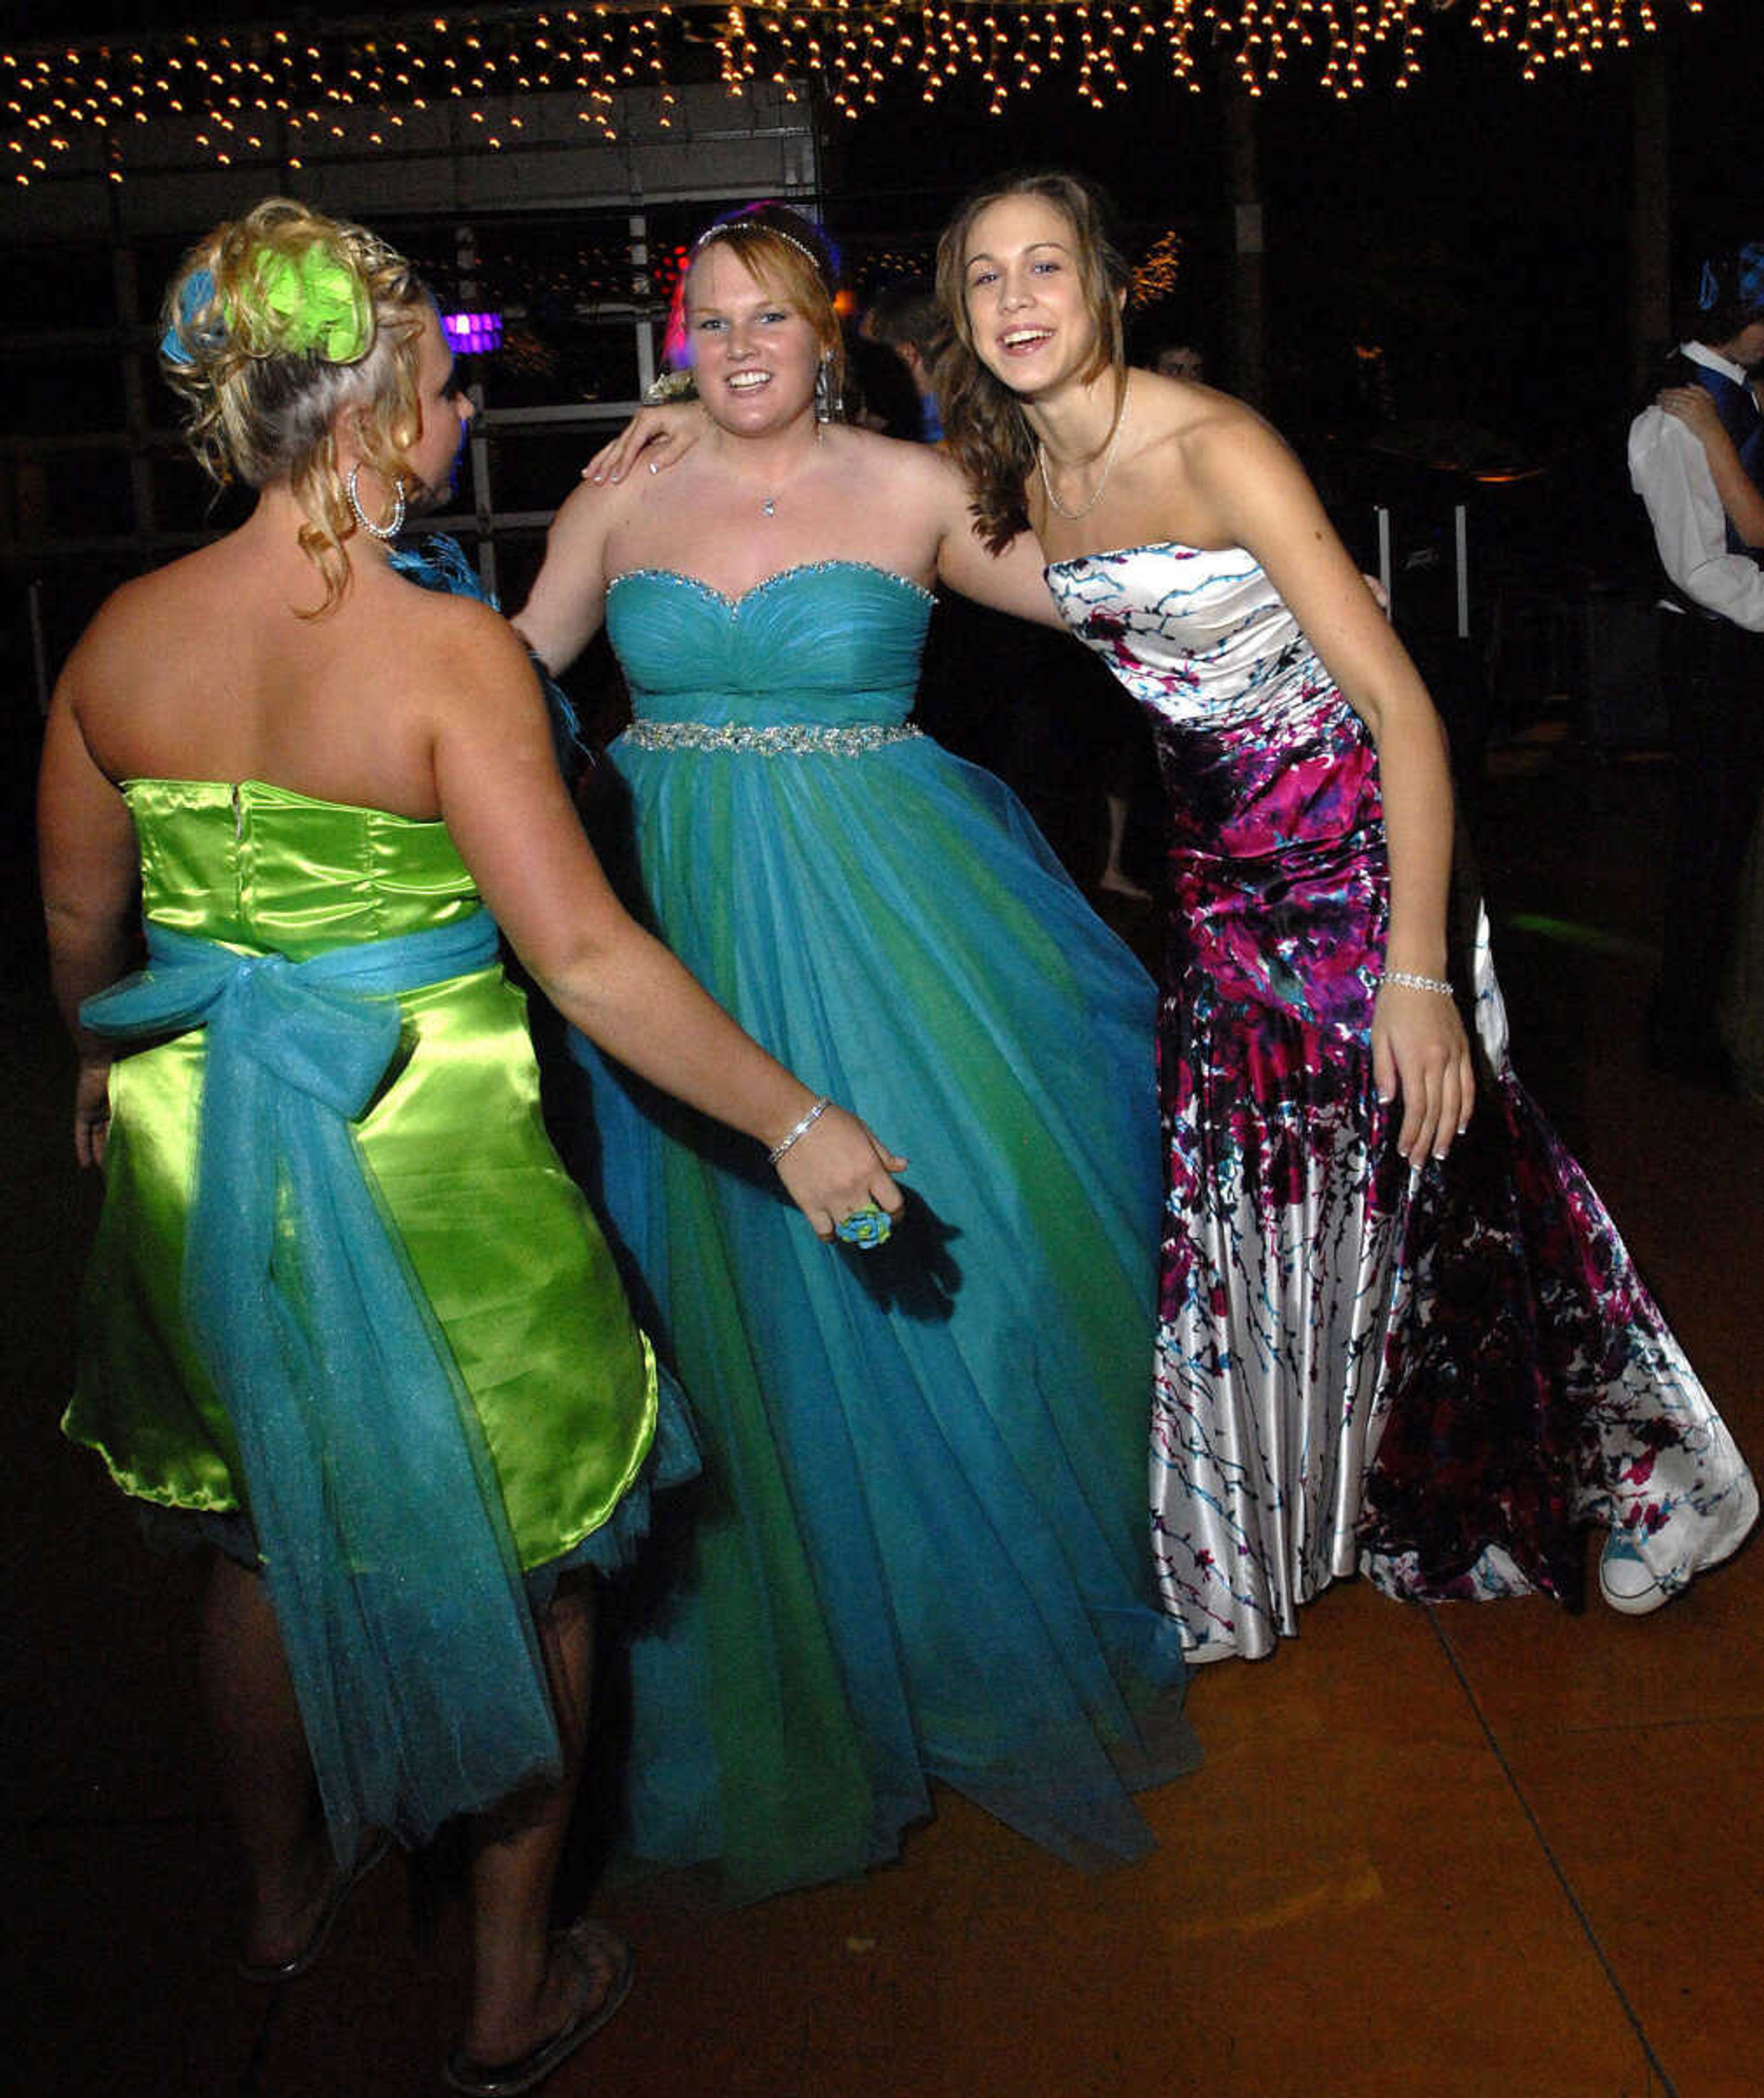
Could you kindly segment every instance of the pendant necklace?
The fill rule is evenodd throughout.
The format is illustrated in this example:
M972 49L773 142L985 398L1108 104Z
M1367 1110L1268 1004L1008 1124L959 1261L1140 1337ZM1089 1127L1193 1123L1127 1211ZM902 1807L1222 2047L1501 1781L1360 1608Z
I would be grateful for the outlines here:
M760 514L766 518L775 517L778 500L783 487L790 485L788 480L781 487L763 496L759 505ZM805 471L808 461L798 464L788 478L792 481L801 472ZM822 441L822 424L818 421L815 427L814 445L818 448Z
M1088 498L1076 508L1068 508L1056 495L1051 479L1044 444L1038 438L1036 450L1038 465L1048 502L1055 512L1066 521L1077 521L1086 516L1098 504L1106 488L1124 428L1130 381L1130 374L1124 380L1112 426L1104 449L1100 474Z

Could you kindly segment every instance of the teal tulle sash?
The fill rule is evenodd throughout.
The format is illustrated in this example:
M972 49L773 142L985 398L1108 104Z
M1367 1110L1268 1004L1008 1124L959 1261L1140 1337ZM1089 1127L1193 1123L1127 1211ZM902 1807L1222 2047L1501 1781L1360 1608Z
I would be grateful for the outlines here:
M561 1766L546 1679L490 1457L451 1355L382 1215L349 1126L370 1104L398 1049L402 1016L394 995L489 965L498 952L495 923L482 912L437 929L340 948L306 962L245 954L150 923L147 969L85 1002L81 1021L105 1036L164 1036L202 1025L207 1036L196 1174L183 1262L184 1306L195 1344L235 1426L256 1532L339 1863L353 1863L368 1828L418 1844L452 1816L492 1804L532 1780L555 1780Z

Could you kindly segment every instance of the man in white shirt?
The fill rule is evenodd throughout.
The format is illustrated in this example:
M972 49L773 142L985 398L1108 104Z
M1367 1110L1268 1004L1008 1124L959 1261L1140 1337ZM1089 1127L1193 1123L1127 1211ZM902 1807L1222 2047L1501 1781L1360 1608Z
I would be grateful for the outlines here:
M1627 451L1632 484L1644 502L1670 588L1660 602L1661 660L1678 770L1675 836L1667 887L1662 977L1649 1016L1654 1066L1696 1082L1731 1084L1731 1069L1719 1041L1718 1007L1733 930L1740 871L1764 781L1764 568L1727 519L1701 444L1687 426L1650 405L1631 424ZM1697 384L1708 391L1752 478L1764 489L1764 421L1749 382L1764 358L1764 246L1741 251L1722 287L1705 266L1705 305L1695 338L1681 345L1658 384Z

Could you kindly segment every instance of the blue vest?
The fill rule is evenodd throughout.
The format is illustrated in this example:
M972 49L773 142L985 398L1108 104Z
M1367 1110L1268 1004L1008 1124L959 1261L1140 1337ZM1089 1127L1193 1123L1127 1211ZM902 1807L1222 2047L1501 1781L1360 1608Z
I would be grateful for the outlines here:
M1710 394L1725 430L1734 444L1742 465L1754 485L1764 493L1764 421L1749 386L1693 359L1682 360L1687 376ZM1729 520L1726 526L1727 551L1757 558L1757 552L1738 534Z

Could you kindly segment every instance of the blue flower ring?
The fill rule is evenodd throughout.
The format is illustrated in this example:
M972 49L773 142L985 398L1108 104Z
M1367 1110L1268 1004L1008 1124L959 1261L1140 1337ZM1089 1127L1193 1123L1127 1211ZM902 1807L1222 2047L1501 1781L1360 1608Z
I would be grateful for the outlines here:
M888 1242L893 1226L889 1214L875 1204L864 1204L836 1225L835 1234L839 1240L867 1252Z

